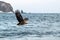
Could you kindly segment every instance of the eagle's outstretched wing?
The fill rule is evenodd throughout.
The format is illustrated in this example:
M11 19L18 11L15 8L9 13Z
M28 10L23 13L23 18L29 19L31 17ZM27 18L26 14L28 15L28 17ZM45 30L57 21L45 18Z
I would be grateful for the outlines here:
M20 12L18 11L20 10L16 10L15 13L17 19L19 23L23 21L24 21L22 16Z

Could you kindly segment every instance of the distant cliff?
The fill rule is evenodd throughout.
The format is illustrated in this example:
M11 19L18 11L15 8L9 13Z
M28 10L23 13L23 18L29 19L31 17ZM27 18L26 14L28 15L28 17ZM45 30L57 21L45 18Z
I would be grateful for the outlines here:
M1 1L0 2L0 11L7 12L13 12L13 10L12 6L8 3Z

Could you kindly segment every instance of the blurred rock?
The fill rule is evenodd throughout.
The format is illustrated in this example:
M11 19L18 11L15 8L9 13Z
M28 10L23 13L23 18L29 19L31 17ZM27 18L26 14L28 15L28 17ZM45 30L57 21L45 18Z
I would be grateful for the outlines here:
M0 11L7 12L13 12L13 10L12 6L8 3L1 1L0 2Z

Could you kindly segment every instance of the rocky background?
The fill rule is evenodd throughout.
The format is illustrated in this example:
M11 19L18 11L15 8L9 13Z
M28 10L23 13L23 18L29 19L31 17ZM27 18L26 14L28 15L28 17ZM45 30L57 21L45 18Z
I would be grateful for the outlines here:
M13 7L8 3L1 1L0 2L0 11L7 12L13 12Z

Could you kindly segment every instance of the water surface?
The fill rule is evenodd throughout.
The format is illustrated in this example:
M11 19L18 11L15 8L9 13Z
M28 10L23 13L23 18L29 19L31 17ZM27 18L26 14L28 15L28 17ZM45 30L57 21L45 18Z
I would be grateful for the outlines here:
M1 13L0 16L0 40L60 40L60 14L56 13L54 14L55 13L48 14L50 13L44 13L46 14L42 13L38 14L39 13L34 14L30 13L32 14L22 14L23 18L26 18L24 17L29 18L28 24L17 26L19 25L16 25L18 22L15 16L15 14L11 13Z

